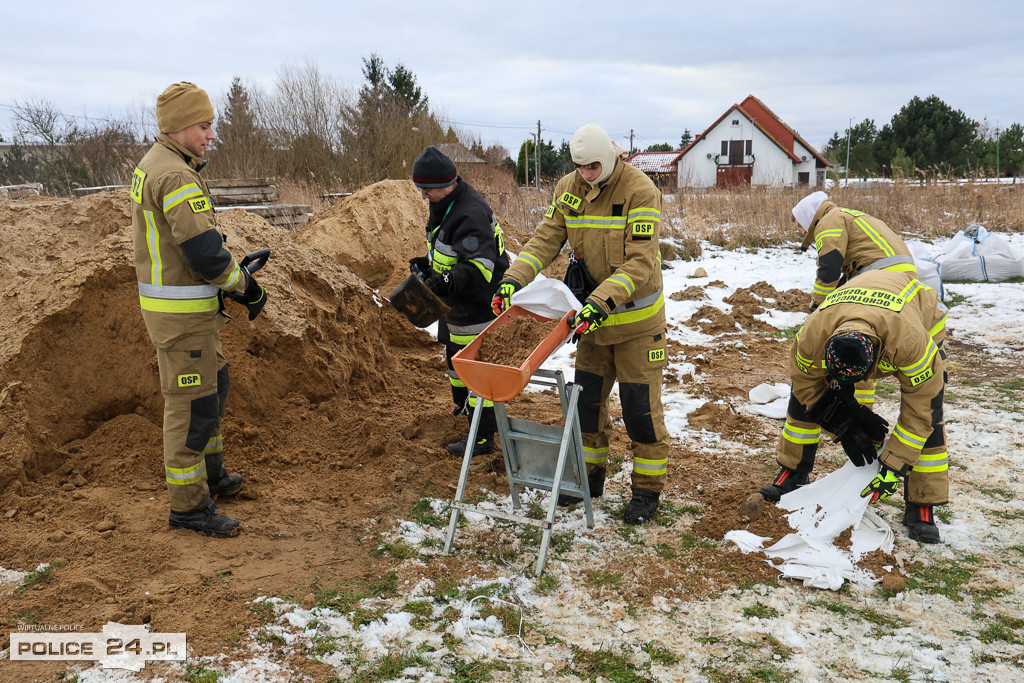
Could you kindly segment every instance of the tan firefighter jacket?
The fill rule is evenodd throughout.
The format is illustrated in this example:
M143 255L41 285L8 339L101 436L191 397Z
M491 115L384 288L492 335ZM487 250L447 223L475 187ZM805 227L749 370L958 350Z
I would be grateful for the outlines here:
M575 254L582 259L591 276L599 283L591 296L610 311L608 319L591 335L597 344L608 345L664 331L666 326L659 245L662 194L644 173L618 159L615 169L605 182L593 189L576 171L565 176L557 183L552 202L534 233L504 277L524 285L532 281L541 270L551 263L567 240Z
M801 247L805 248L814 242L817 252L817 275L812 295L812 305L817 306L837 287L843 274L848 280L865 268L903 271L916 273L913 259L904 241L891 230L884 222L860 211L838 207L833 202L826 200L819 208L812 221Z
M142 312L152 341L159 347L166 347L179 337L216 331L222 323L220 293L243 292L247 284L238 264L224 247L223 236L215 224L213 205L206 184L198 173L205 164L168 136L161 134L134 171L130 190L135 260Z
M860 273L854 280L831 293L817 310L809 315L791 347L790 368L793 396L805 407L813 407L827 389L829 379L824 363L824 348L828 339L836 333L862 332L880 345L879 359L867 379L876 380L884 376L895 375L900 383L900 413L896 424L881 456L882 462L891 469L905 473L917 462L922 448L933 430L933 403L944 389L945 354L938 348L945 336L946 307L939 302L937 293L917 280L915 273L878 270Z

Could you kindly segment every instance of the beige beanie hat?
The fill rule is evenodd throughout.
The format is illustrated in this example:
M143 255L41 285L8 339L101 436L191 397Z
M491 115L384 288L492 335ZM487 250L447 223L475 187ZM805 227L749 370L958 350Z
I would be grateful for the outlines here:
M168 86L157 98L156 112L158 127L161 133L174 133L195 124L214 120L215 116L213 107L206 92L191 82L180 82Z
M577 130L570 141L570 151L573 162L582 166L596 161L602 163L602 171L599 177L590 185L595 187L609 177L614 170L617 157L612 140L605 130L596 124L587 124Z

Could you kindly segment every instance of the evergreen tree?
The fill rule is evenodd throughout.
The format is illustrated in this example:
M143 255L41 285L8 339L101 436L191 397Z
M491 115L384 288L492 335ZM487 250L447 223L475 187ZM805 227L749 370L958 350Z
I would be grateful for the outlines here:
M877 138L876 156L884 166L895 159L897 150L902 150L917 169L953 174L966 172L972 167L972 153L976 155L976 123L959 110L955 110L935 95L922 99L915 96L880 131Z
M693 135L689 129L685 129L681 137L680 150L683 150L691 144L693 140Z
M415 159L426 145L445 141L458 143L458 136L452 128L445 131L428 109L428 99L417 84L414 74L401 63L390 70L379 55L373 53L363 60L363 73L365 80L354 105L346 107L343 113L342 141L344 152L344 165L346 178L355 183L373 182L386 178L408 177Z
M664 152L673 151L672 146L668 143L659 143L657 144L653 144L647 147L644 151L647 152Z
M241 177L260 177L270 173L272 148L269 139L269 135L259 120L250 94L241 82L240 77L234 76L227 95L227 100L215 125L217 136L212 155L216 160L216 167L219 175Z

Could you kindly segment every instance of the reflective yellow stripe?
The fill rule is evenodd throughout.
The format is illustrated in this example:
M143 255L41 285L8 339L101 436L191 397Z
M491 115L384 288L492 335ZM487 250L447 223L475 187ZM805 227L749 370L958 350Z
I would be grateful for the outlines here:
M883 267L882 270L894 272L916 272L916 268L914 264L897 264L891 266Z
M466 387L465 383L456 376L449 375L450 382L453 387L464 388Z
M583 215L574 217L566 216L565 223L567 228L579 229L586 228L609 229L624 229L626 226L627 218L623 216L610 216Z
M924 355L914 364L910 366L900 366L899 370L909 377L912 377L921 373L930 368L938 349L933 340L929 339L928 346Z
M234 267L230 275L228 280L225 284L220 286L220 289L227 291L232 291L241 276L241 271L237 262L235 262Z
M667 467L668 457L655 460L634 457L633 473L649 476L664 476L667 472Z
M635 221L642 220L645 221L656 221L660 223L661 211L652 207L639 207L631 209L628 213L628 221Z
M865 404L871 404L875 402L876 398L875 393L875 389L855 389L854 395L858 403Z
M627 275L623 273L610 276L608 280L616 283L622 286L626 291L627 297L631 297L635 290L635 285L632 279Z
M929 330L929 335L934 338L938 333L944 330L947 317L948 316L944 314L940 320Z
M195 183L189 183L166 195L163 199L163 210L165 213L169 210L187 199L197 196L202 196L203 193Z
M223 451L223 437L219 435L211 438L208 442L204 450L204 454L207 455L218 453Z
M483 264L475 260L470 260L469 263L473 265L480 271L484 278L486 282L491 283L493 275L492 271Z
M921 454L918 461L912 469L916 472L939 472L948 470L948 452L944 451L943 452L931 454Z
M605 465L607 461L609 453L609 447L595 448L584 446L584 452L585 460L588 464L601 465Z
M205 312L218 310L219 302L217 297L213 297L201 299L191 299L179 300L151 298L140 295L140 305L143 310L166 313L182 313Z
M165 467L165 478L168 483L174 485L189 485L197 483L206 479L206 475L205 460L200 460L196 465L186 468L175 468Z
M647 319L655 315L664 308L664 296L662 294L655 303L649 306L621 313L609 315L602 326L621 325L632 323Z
M468 400L469 407L476 407L478 403L478 399L475 395L471 395ZM493 401L485 399L483 401L483 408L493 407L494 405Z
M144 215L147 227L146 235L147 239L147 245L151 262L151 279L153 284L158 285L162 284L162 261L159 249L159 233L155 225L152 211L144 210Z
M898 440L906 445L919 450L923 447L926 440L925 438L914 434L905 429L901 424L897 423L895 428L893 434Z
M786 440L799 445L805 445L816 444L819 440L821 429L818 427L806 428L795 426L787 419L783 432L783 436Z
M829 286L821 285L816 282L813 289L814 293L824 295L826 296L832 292L836 289L836 285Z
M855 222L887 256L892 256L896 254L893 249L876 230L861 217L856 217Z
M534 255L524 252L519 254L519 258L524 260L529 265L530 265L534 272L534 278L542 268L540 261Z

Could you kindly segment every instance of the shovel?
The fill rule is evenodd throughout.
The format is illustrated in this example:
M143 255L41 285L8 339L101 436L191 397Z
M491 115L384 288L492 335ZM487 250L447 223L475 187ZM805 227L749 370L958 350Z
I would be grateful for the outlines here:
M389 297L391 304L399 311L416 327L425 327L433 323L448 312L450 308L425 285L416 274L412 274L392 291Z

